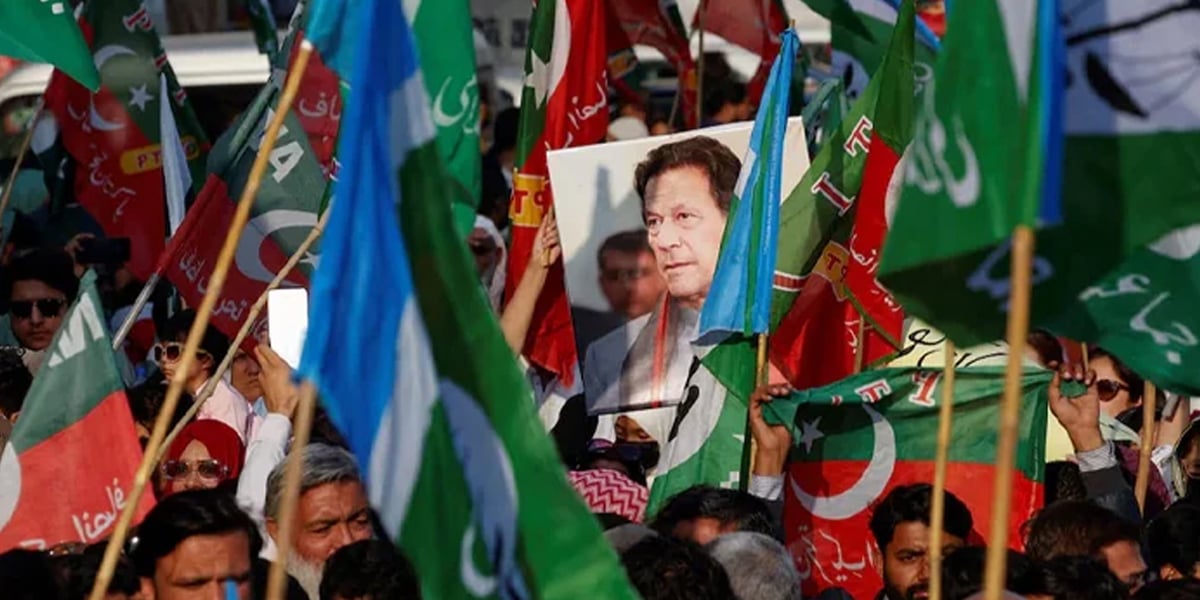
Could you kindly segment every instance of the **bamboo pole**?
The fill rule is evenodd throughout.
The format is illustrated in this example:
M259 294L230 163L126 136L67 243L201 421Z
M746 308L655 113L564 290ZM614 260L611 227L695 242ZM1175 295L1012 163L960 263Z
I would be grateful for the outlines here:
M266 600L283 600L287 588L286 567L294 532L294 519L299 499L299 489L302 475L303 455L310 437L316 398L316 387L309 382L304 382L301 387L293 439L285 468L283 493L278 520L279 536L275 541L278 549L277 556L269 571Z
M939 407L939 416L933 488L931 503L929 556L930 560L929 593L930 600L940 600L942 596L942 581L940 576L944 541L945 496L949 447L952 429L954 389L956 372L956 356L954 343L947 338L944 345L944 365L943 369L941 403Z
M1023 358L1030 317L1032 260L1035 242L1033 229L1027 225L1018 225L1013 231L1011 270L1011 292L1007 326L1008 359L1005 375L1005 385L998 433L996 466L984 582L985 600L1001 600L1004 592L1007 555L1008 527L1013 491L1012 484L1019 425Z
M212 376L198 394L193 404L165 438L156 455L154 465L161 463L170 446L181 431L196 415L204 403L213 394L218 383L231 366L238 349L245 340L259 315L266 305L270 291L278 289L283 282L323 232L330 213L331 206L321 216L309 234L256 300L218 367Z
M0 219L7 210L15 185L15 181L25 156L30 148L32 139L42 112L44 99L39 98L36 105L32 119L19 147L17 155L0 198ZM0 234L4 233L0 225Z
M1134 490L1139 509L1145 515L1146 498L1150 481L1150 470L1155 428L1156 427L1155 416L1157 400L1157 392L1155 384L1147 380L1144 384L1143 399L1143 421L1140 436L1139 458Z
M751 405L748 401L743 440L743 451L741 463L741 472L739 476L739 490L744 492L748 491L749 481L752 475L754 466L754 455L757 447L752 434L750 415ZM768 339L768 334L761 333L756 335L756 361L753 388L767 384L769 379L769 372L767 359ZM749 390L753 393L754 389Z
M129 313L115 334L112 341L112 350L119 351L128 335L136 322L139 315L146 305L155 288L160 280L160 273L154 272L150 276L145 283L139 293Z
M865 352L866 336L866 317L860 313L857 331L857 343L854 354L853 373L857 374L862 372Z
M89 596L90 600L103 600L111 580L122 547L150 477L156 456L185 385L187 374L190 370L236 251L242 233L248 221L251 208L285 118L289 113L313 48L309 40L304 40L289 73L285 89L266 131L243 192L204 297L197 310L196 317L188 334L177 371L172 379L137 472L125 507L108 542L97 576Z

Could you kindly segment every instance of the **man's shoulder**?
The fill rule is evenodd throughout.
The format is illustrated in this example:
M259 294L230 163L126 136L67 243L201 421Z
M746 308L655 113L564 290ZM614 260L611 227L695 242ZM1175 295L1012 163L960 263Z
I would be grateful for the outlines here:
M591 356L595 355L598 359L602 360L608 355L619 353L619 358L623 359L625 354L632 345L637 336L646 326L651 318L651 313L630 321L599 338L589 347L587 355Z

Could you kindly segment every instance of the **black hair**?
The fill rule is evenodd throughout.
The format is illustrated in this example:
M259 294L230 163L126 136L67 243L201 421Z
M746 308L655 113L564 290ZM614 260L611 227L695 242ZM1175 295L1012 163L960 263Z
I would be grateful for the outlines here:
M1091 346L1089 349L1089 361L1102 357L1106 357L1110 359L1113 364L1114 368L1124 384L1128 387L1128 393L1131 401L1136 402L1142 399L1144 388L1144 379L1127 366L1113 354L1097 346Z
M1034 592L1040 595L1046 595L1059 600L1119 600L1128 598L1128 592L1123 584L1112 574L1104 563L1092 558L1080 556L1060 556L1044 563L1041 569L1041 589Z
M941 569L943 598L947 600L962 600L983 589L986 558L986 546L969 546L957 549L945 556ZM1020 594L1026 594L1036 592L1040 585L1040 575L1036 563L1020 552L1009 550L1006 565L1005 589Z
M420 584L412 564L392 542L378 540L362 540L343 547L335 552L326 562L319 591L321 600L334 600L338 598L363 598L397 600L419 600L421 596Z
M1150 522L1147 528L1146 539L1152 565L1155 569L1170 565L1185 576L1191 576L1200 560L1200 506L1187 503L1176 503Z
M1072 556L1099 557L1102 549L1114 543L1125 541L1140 543L1140 531L1137 525L1123 519L1111 511L1085 500L1060 502L1043 508L1029 525L1026 543L1026 550L1032 559L1045 561L1061 556Z
M236 532L245 532L250 542L250 560L256 557L261 549L263 542L257 528L249 516L238 507L233 497L226 492L215 489L182 491L160 500L144 519L137 531L137 541L132 554L137 573L142 577L153 577L158 560L172 553L178 545L188 538L200 535L215 535Z
M896 527L903 523L912 522L919 522L928 526L930 521L932 494L932 485L925 483L895 487L879 504L872 513L869 526L881 552L886 550L887 545L892 541ZM973 527L973 518L968 507L952 493L945 491L945 500L944 531L966 541Z
M671 536L679 524L701 518L715 519L723 525L732 525L734 531L748 531L762 533L779 540L780 536L768 506L760 499L742 491L699 485L687 489L670 498L654 518L651 527L662 536Z
M514 107L510 107L501 111L496 115L493 127L493 149L501 151L515 149L518 139L520 110Z
M1141 589L1132 597L1136 600L1193 600L1200 597L1200 580L1190 578L1168 581L1157 581L1149 584Z
M646 191L651 179L672 170L690 167L701 170L708 179L712 196L722 213L728 214L741 168L741 161L725 144L713 138L701 134L664 144L652 149L636 167L634 187L641 201L643 213L646 205Z
M21 358L21 350L13 347L2 347L0 351L0 412L11 418L13 414L21 411L25 399L32 385L33 377Z
M13 211L14 218L11 227L6 243L12 245L15 252L38 247L41 243L41 239L38 227L33 219L18 211Z
M701 547L693 542L660 536L652 536L644 539L627 550L622 556L622 561L631 582L644 600L735 600L729 579L722 566Z
M192 309L187 309L174 314L167 320L162 329L159 336L160 340L183 342L185 341L196 317L196 311ZM200 342L200 349L211 355L212 365L209 369L210 373L215 371L217 364L222 360L229 349L229 340L209 322Z
M604 269L604 256L606 252L616 252L626 254L634 254L651 253L652 249L649 243L647 231L642 227L613 234L604 240L597 252L597 261L600 268Z
M0 587L6 600L53 600L67 597L60 592L55 575L47 555L41 552L16 548L0 554Z
M631 524L634 522L621 515L613 513L594 513L594 516L600 525L602 530L607 531L625 525Z
M48 248L44 247L21 252L15 255L5 271L3 301L5 305L10 301L15 283L22 281L39 281L63 294L69 303L75 301L79 288L79 280L75 275L73 258L62 248Z
M165 401L167 387L165 383L160 380L148 380L126 391L127 400L134 422L152 430L159 413ZM170 422L172 428L182 420L193 403L191 396L186 391L178 401Z
M70 554L52 558L52 564L59 572L60 588L67 598L86 598L92 589L106 549L107 541L88 546L81 554ZM107 590L109 594L136 595L140 589L140 581L132 562L128 557L121 555L118 559L112 578Z
M1044 505L1049 505L1059 501L1076 500L1083 500L1087 498L1087 493L1078 464L1070 461L1051 461L1046 463L1044 482Z

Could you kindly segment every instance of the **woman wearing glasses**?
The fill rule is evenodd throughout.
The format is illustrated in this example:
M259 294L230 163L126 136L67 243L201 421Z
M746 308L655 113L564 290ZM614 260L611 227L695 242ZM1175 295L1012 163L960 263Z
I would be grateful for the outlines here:
M225 380L219 378L212 393L197 412L197 419L213 419L223 422L236 432L240 440L245 442L252 415L249 403ZM160 330L160 343L155 346L152 356L169 382L183 364L184 343L195 317L195 310L185 310L171 317ZM212 377L219 362L229 350L228 340L210 324L201 339L200 345L186 375L186 391L195 397Z
M237 433L220 421L201 419L188 424L174 441L169 449L166 459L160 467L160 497L187 490L214 488L226 481L236 482L243 465L244 447Z

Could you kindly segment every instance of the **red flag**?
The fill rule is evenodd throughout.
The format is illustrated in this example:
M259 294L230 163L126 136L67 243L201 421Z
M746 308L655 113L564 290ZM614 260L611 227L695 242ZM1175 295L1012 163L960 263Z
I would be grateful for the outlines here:
M609 4L613 17L628 39L629 43L650 46L658 50L676 69L681 88L680 106L685 124L698 128L698 102L696 96L695 66L677 7L672 3L668 4L633 0L612 0Z
M605 10L601 0L561 0L538 2L530 22L529 46L526 58L526 75L521 108L516 164L510 210L513 227L506 295L509 300L529 261L542 259L531 256L537 230L552 202L546 159L547 150L590 144L604 140L607 127L606 41ZM578 360L568 301L565 293L563 265L561 259L552 266L536 306L531 328L525 341L523 353L534 364L556 375L565 387L574 384Z
M713 33L732 43L760 56L762 61L758 70L747 86L747 98L751 104L757 104L761 98L774 57L778 54L781 43L780 35L789 25L786 11L779 0L702 0L700 10L704 11L703 21L705 30ZM701 16L698 9L696 19L698 25Z

